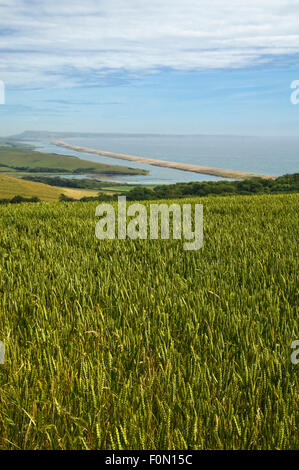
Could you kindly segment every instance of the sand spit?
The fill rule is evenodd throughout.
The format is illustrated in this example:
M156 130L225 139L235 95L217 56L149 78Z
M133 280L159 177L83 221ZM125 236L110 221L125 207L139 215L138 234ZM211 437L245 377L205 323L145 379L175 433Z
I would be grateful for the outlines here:
M275 179L274 176L238 171L215 168L197 165L182 163L166 161L130 155L104 151L86 147L72 145L63 141L52 141L54 145L70 149L79 152L94 154L107 157L120 159L128 161L132 161L155 166L177 169L178 170L187 171L220 177L241 180L256 177L267 179Z

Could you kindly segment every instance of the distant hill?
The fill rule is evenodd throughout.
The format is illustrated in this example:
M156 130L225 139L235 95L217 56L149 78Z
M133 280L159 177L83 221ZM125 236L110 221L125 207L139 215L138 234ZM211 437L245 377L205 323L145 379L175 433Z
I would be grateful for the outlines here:
M38 131L31 131L29 130L22 133L10 136L5 139L7 141L15 141L13 140L20 141L38 141L51 140L52 138L67 137L78 137L83 136L81 137L89 136L91 137L98 134L87 133L89 134L81 133L77 133L69 132L71 133L60 132Z
M190 137L191 135L204 138L222 138L220 139L235 137L239 138L243 136L225 135L220 135L192 134L171 134L149 133L113 133L109 132L104 133L98 132L71 132L63 131L65 132L49 131L34 131L28 130L19 134L13 135L5 138L4 140L13 142L16 141L22 142L23 141L50 141L53 139L62 139L82 137L82 138L95 137L138 137L142 138L147 137L156 137L158 136L162 138L165 137ZM247 139L254 136L246 136Z
M71 132L62 132L40 131L31 131L29 130L22 133L10 136L4 139L7 141L50 141L53 139L57 139L77 137L114 137L125 136L136 137L153 136L158 134L138 134L116 133L105 133Z
M100 175L124 175L147 174L147 171L135 168L130 168L126 166L112 165L104 164L81 159L77 157L71 156L38 152L25 148L0 146L0 166L4 172L13 170L29 172L47 172L51 173L55 172L72 173L90 173Z

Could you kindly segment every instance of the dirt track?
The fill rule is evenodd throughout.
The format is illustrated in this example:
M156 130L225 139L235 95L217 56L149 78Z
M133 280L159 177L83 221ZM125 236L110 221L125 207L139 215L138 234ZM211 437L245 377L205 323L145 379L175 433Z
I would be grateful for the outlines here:
M91 148L72 145L62 141L53 141L52 143L58 146L71 149L75 151L120 159L128 161L132 161L155 166L177 169L179 170L211 175L221 177L240 180L254 177L258 177L266 179L275 179L274 176L258 174L232 170L228 170L197 165L166 161L135 156L104 151Z

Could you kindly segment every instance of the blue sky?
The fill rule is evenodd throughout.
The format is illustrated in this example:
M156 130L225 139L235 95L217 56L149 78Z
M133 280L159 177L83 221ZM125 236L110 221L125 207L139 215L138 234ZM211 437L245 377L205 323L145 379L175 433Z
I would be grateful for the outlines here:
M256 0L248 1L200 0L152 0L148 2L133 0L70 1L0 0L0 78L6 85L6 105L0 105L0 136L14 134L27 129L106 132L179 133L257 135L299 135L299 105L290 104L291 83L299 78L299 0Z

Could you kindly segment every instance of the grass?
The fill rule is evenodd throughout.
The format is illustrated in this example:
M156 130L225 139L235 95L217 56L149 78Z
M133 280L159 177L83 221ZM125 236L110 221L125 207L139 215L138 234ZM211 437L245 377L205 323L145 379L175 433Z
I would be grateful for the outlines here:
M294 449L299 447L298 367L290 362L291 342L299 338L298 323L298 225L299 199L297 195L265 196L192 199L178 202L202 202L204 206L204 246L200 251L185 252L182 241L127 240L99 241L94 237L96 203L66 203L8 206L0 207L0 338L6 343L6 363L0 367L0 449L188 449Z
M41 183L33 182L16 178L6 174L0 173L0 199L10 199L17 195L25 197L38 197L41 201L51 202L58 201L61 194L62 193L69 197L76 199L79 199L85 196L96 196L98 192L96 191L79 189L54 187Z
M144 170L115 165L109 165L80 159L76 157L63 155L44 153L22 148L8 148L0 146L0 169L5 172L9 169L18 169L25 168L38 170L42 168L47 169L53 169L72 173L77 170L82 171L88 170L95 174L116 174L124 175L147 174Z

